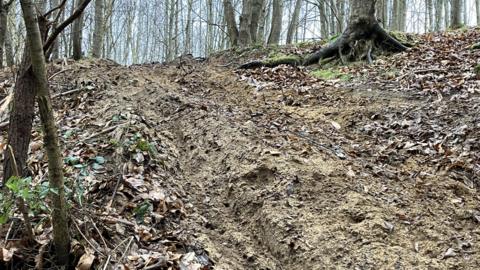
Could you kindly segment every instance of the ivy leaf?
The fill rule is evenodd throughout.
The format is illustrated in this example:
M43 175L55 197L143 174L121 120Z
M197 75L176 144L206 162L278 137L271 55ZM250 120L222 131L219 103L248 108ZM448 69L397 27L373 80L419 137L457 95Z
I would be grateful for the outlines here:
M96 158L95 156L95 162L99 164L104 164L105 162L105 158L101 156L97 156Z

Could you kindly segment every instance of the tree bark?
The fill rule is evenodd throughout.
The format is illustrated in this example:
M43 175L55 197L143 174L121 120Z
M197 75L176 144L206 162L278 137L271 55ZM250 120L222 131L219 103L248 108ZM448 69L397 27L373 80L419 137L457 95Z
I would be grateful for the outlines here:
M278 45L279 44L282 27L283 13L283 7L284 5L283 0L273 0L272 20L271 24L270 33L268 40L268 44Z
M104 0L95 0L95 11L94 20L95 26L93 35L92 52L92 56L95 58L101 58L102 56L104 36L105 31L104 30Z
M449 2L452 0L444 0L444 17L445 29L449 28L450 26L450 21L451 15Z
M258 35L259 23L261 18L260 17L262 13L262 9L264 0L251 0L251 8L252 10L251 15L250 30L251 42L253 43L257 43L258 41Z
M287 44L291 44L295 33L298 27L298 24L300 12L302 4L302 0L296 0L296 1L293 13L288 28L286 42Z
M321 37L324 38L328 38L329 34L329 25L327 16L325 8L325 4L324 0L317 0L317 6L319 10L320 19L321 29Z
M399 5L399 1L401 0L392 0L392 6L389 23L389 27L390 29L395 31L399 29L398 24Z
M187 18L185 30L185 37L184 50L184 54L191 54L192 52L192 40L191 42L192 34L192 16L193 0L187 0Z
M434 29L434 22L433 5L433 0L428 0L426 1L427 17L428 21L427 26L427 30L428 32L432 32Z
M387 27L387 22L386 6L387 5L386 1L389 2L386 0L377 0L376 7L376 12L377 12L376 16L379 21L379 22L383 27Z
M52 203L52 209L53 241L57 258L58 265L67 265L69 261L70 242L70 238L68 230L68 222L65 199L62 161L58 139L57 131L48 86L42 38L35 14L34 5L30 0L20 0L22 8L27 31L28 47L30 52L31 68L31 74L36 85L37 99L44 135L44 142L48 159L48 166L50 182L50 187L57 192L50 192Z
M13 50L11 34L11 30L7 27L6 31L5 46L4 45L6 58L6 63L8 67L11 67L15 65L15 62Z
M227 24L228 34L230 40L230 44L234 47L238 45L238 38L239 34L236 21L235 18L235 13L232 2L231 0L223 0L224 12L224 16L226 24Z
M4 0L0 0L0 68L3 68L3 60L5 44L7 32L8 31L7 26L7 22L8 14L10 6L13 2L13 0L8 0L10 1Z
M476 21L477 19L476 25L479 26L480 26L480 0L475 0L476 14Z
M462 26L461 19L461 0L451 0L451 12L450 17L451 15L450 24L450 28L455 29L457 29L461 27Z
M243 47L247 46L252 43L251 42L252 38L250 34L250 28L252 16L252 1L255 1L253 0L243 0L242 10L240 18L239 33L238 40L239 46Z
M398 31L404 32L406 27L406 1L404 0L398 0L398 8L397 13L398 11L397 18L397 23Z
M260 22L258 27L257 36L257 42L264 44L266 40L265 39L265 33L266 23L270 21L270 16L269 1L267 0L262 0L263 2L262 9L260 15Z
M80 60L82 57L82 47L83 25L83 11L82 13L75 21L73 25L72 32L73 30L72 37L72 58L75 60ZM84 0L76 0L75 5L77 8L82 5Z
M443 1L445 0L436 0L435 7L435 23L434 30L438 32L439 31L441 30L441 26L443 15Z
M17 75L18 77L15 85L14 92L13 104L10 116L8 138L7 143L12 147L16 161L20 176L25 177L30 175L27 167L28 151L31 138L31 133L34 114L35 92L36 86L31 68L30 67L30 54L27 48L26 48L23 55L22 64L21 64ZM5 183L10 177L14 175L13 166L12 168L13 163L10 155L5 154L4 165L4 175L3 182ZM28 47L28 41L27 39L26 47Z

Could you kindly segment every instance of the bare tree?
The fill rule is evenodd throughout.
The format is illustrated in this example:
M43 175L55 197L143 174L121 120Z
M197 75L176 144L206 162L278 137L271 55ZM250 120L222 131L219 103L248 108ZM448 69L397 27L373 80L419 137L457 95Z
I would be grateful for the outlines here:
M268 44L279 44L281 32L282 31L283 9L283 4L284 6L283 0L273 0L273 6L272 17L270 34L268 40Z
M461 10L462 12L461 5L461 0L451 0L451 12L450 17L451 15L450 24L450 28L455 29L459 28L462 26L461 19Z
M445 0L436 0L435 5L435 23L434 30L436 31L440 31L443 17L443 1Z
M480 0L475 0L476 14L477 26L479 26L480 24Z
M296 0L295 6L288 28L286 42L287 44L291 44L293 39L293 37L297 29L298 25L299 18L301 6L302 6L302 0Z
M56 191L50 193L52 201L52 210L53 240L57 257L57 262L61 265L67 265L69 260L70 242L70 238L68 228L68 222L65 199L62 161L58 139L57 131L48 87L47 76L42 38L33 3L29 0L20 0L27 33L27 46L29 51L31 64L30 72L34 78L35 86L41 121L44 133L44 141L48 159L48 164L50 183L50 187Z
M5 1L7 0L0 0L0 68L4 67L3 66L3 61L4 49L7 31L7 19L8 13L10 6L13 2L13 0Z
M102 56L104 36L104 0L95 0L95 17L94 15L95 26L93 35L92 52L92 56L95 58L99 58Z
M73 25L72 34L72 55L73 59L78 60L82 59L82 49L83 27L83 12L75 21ZM85 0L75 0L75 5L77 8L82 5Z

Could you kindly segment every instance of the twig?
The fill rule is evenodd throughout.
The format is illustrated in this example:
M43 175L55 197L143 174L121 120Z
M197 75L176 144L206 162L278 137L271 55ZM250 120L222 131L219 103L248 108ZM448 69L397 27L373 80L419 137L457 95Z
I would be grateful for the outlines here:
M56 94L51 97L54 98L55 98L68 95L79 92L84 91L90 91L89 89L85 88L78 88L76 89L75 89L68 91Z
M129 239L130 238L126 238L113 249L108 256L105 264L103 268L103 270L106 270L109 263L111 259L113 253Z
M51 80L52 79L58 75L67 71L69 71L72 69L63 69L51 75L48 79L49 80Z
M97 133L93 134L90 136L84 139L83 140L83 141L87 141L92 139L96 137L112 131L118 128L127 124L128 123L123 123L118 125L110 127L109 127Z
M126 247L124 252L121 257L119 261L121 263L125 257L130 248L132 242L134 238L132 235L130 238L130 240Z
M8 241L8 238L13 227L14 222L13 220L10 224L10 225L5 237L5 241Z
M91 221L93 226L99 235L105 247L104 246L106 252L108 250L108 246L103 236L102 235L102 234L91 217L90 216L90 221Z
M106 262L103 268L102 269L102 270L106 270L110 261L111 257L111 255L108 255Z
M103 256L105 256L102 252L97 249L87 238L80 229L77 223L73 218L72 220L73 222L78 231L87 243L97 252Z
M135 224L129 221L122 219L111 217L105 217L101 219L108 222L122 223L122 224L130 226L135 227Z
M107 206L107 207L111 208L113 205L115 197L117 193L118 188L120 184L122 181L123 177L123 173L120 173L115 186L114 190L112 194L112 197L109 202Z

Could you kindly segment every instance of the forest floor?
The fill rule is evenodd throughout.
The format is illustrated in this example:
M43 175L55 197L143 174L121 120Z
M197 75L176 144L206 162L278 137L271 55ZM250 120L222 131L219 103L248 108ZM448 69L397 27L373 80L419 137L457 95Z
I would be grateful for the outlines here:
M105 263L120 269L236 269L479 269L480 262L480 81L474 72L480 53L468 48L480 38L476 29L419 36L415 49L379 60L370 66L359 64L341 67L328 79L315 77L312 70L284 66L251 70L235 70L240 61L263 55L261 50L240 56L232 52L224 52L204 61L186 58L167 64L154 64L125 67L106 60L57 63L50 65L51 83L63 143L68 187L72 190L72 230L79 252L79 269L104 269ZM19 242L13 241L19 233L14 219L8 231L0 230L4 261L12 266L27 257ZM45 180L46 163L39 130L35 128L29 163L37 184ZM36 228L38 246L49 246L50 231L43 225ZM10 84L7 73L0 73L0 81L6 89ZM313 50L307 46L297 52ZM282 48L289 53L298 49Z

